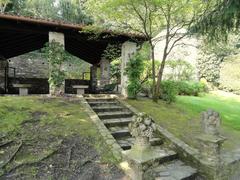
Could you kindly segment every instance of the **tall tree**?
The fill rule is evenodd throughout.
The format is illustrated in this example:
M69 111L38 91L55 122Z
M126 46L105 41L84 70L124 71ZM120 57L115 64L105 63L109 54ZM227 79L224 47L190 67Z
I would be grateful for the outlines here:
M196 22L196 24L193 29L193 30L202 33L200 34L208 35L208 37L212 40L218 40L227 39L228 35L232 32L239 32L240 28L240 1L238 0L219 0L217 1L216 1L212 9L206 13L201 16L200 17Z
M51 19L56 20L62 20L74 23L88 24L92 24L93 22L90 16L87 16L84 10L84 8L83 4L84 4L86 0L33 0L0 0L0 12L4 13L5 12L21 15L34 17Z
M60 0L59 3L59 14L60 14L62 19L68 21L75 23L84 24L92 24L93 22L92 18L85 13L84 9L84 5L85 1L81 0Z
M101 23L105 19L111 22L111 25L124 30L139 33L145 36L151 47L152 70L153 88L153 100L156 101L158 100L160 90L160 86L163 76L166 61L168 56L174 47L178 46L182 39L188 35L187 31L184 31L184 29L188 29L199 15L203 13L208 8L208 3L205 3L201 0L154 0L88 0L90 12L95 12L95 16L99 18ZM164 50L160 67L155 73L155 62L154 51L156 43L161 40L165 40L164 46ZM156 37L161 31L162 31L161 35Z

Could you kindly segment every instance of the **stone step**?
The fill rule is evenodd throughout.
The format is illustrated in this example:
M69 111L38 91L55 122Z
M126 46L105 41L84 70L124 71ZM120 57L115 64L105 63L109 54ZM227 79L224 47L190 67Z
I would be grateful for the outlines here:
M88 102L88 103L91 107L102 106L118 106L119 104L119 102L113 101L91 101L93 102Z
M146 156L138 154L133 153L131 156L131 160L135 161L136 162L141 162L141 163L144 167L145 165L148 166L158 167L165 163L169 163L174 160L177 160L177 153L171 150L163 148L164 147L158 146L153 146L152 148L151 146L151 151L148 151L148 155ZM123 154L126 155L130 153L132 151L130 150L126 150L128 151L124 151ZM156 173L153 175L158 175L156 170Z
M129 118L133 116L132 112L128 111L124 112L120 111L117 111L113 112L100 112L96 114L98 115L100 119L109 119L124 118Z
M136 140L132 137L127 138L129 137L125 138L117 139L118 144L120 145L123 150L128 150L132 148L130 147L134 144L134 140ZM159 146L163 144L163 141L159 138L154 138L150 139L150 142L152 146Z
M110 129L112 128L109 129L113 137L116 139L124 137L128 137L131 136L129 131L128 128L122 129Z
M120 126L128 126L128 125L132 120L132 118L118 118L116 119L109 119L103 120L103 122L105 125L105 126L109 128L109 127Z
M96 112L106 112L121 111L126 111L127 109L121 106L117 106L111 105L113 106L98 106L91 108Z
M106 94L84 94L84 97L87 98L96 98L94 99L99 98L109 98L113 99L116 98L116 95Z
M173 160L173 161L166 163L163 164L155 168L154 169L155 180L194 180L197 176L197 170L189 166L188 166L181 161L179 160Z
M112 98L84 98L89 102L95 102L102 101L107 102L118 101L116 99Z

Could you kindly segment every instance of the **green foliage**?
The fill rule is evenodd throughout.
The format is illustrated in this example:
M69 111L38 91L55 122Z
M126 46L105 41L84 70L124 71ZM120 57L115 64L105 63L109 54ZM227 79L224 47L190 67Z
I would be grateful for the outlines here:
M63 69L63 63L67 61L68 60L67 57L66 53L64 50L64 46L59 43L54 41L48 44L47 43L45 50L47 59L49 63L49 80L50 87L54 89L59 88L64 84L65 77L65 73Z
M171 103L175 101L176 99L176 95L177 97L178 90L176 86L176 83L174 81L166 80L168 81L163 81L161 82L160 97L162 99L168 103L170 104Z
M168 60L166 63L166 68L169 68L170 73L166 74L166 79L178 81L187 80L191 80L193 78L194 72L194 68L191 64L186 61L182 60Z
M111 77L113 82L120 83L121 71L121 59L119 58L117 59L116 59L111 62L110 71Z
M237 46L239 43L239 39L240 37L231 33L228 37L228 41L226 42L221 41L215 42L210 42L206 39L205 38L201 46L200 56L199 56L197 64L197 68L199 71L199 78L203 78L214 85L217 86L219 85L220 74L221 64L225 61L227 57L232 55L238 53L239 49L238 50Z
M221 65L220 77L219 82L219 86L218 88L228 92L232 92L240 95L240 80L239 82L240 76L240 70L239 72L240 66L240 54L232 56L230 56L225 58L223 63Z
M230 31L231 32L235 32L239 31L240 23L240 1L238 0L219 0L217 1L211 1L213 2L211 8L207 11L199 18L194 27L194 31L198 32L204 35L207 35L210 40L217 40L215 41L223 40L227 40Z
M80 24L85 24L89 25L94 23L93 22L92 17L89 16L85 13L84 6L85 1L73 0L60 0L59 3L59 8L61 11L61 18L66 21L75 23Z
M179 95L197 96L201 93L206 92L207 90L207 89L206 85L200 82L183 81L179 81L175 82L178 92Z
M110 60L114 60L120 57L121 55L121 48L120 44L108 44L108 45L104 51L102 57L107 59Z
M126 73L128 77L128 85L127 87L129 99L130 98L136 99L138 93L140 92L141 88L141 75L144 69L143 59L139 53L138 53L134 56L133 56L127 64L126 71Z
M40 18L44 18L56 20L61 20L74 23L82 24L86 24L88 25L93 23L93 22L92 18L85 13L84 6L85 1L73 0L57 0L59 1L51 0L8 0L8 3L6 8L5 11L6 12L19 15L30 16ZM0 8L1 6L1 1L0 3Z

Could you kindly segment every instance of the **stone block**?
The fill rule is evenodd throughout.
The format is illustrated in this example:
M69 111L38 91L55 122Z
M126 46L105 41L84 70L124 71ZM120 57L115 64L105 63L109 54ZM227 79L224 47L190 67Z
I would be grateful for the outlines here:
M28 94L28 88L19 88L19 95L22 96L27 96Z

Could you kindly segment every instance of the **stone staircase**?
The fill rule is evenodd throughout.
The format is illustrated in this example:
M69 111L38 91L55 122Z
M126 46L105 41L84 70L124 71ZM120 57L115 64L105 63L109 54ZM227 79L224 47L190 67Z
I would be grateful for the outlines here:
M130 110L123 105L116 99L112 98L94 97L87 97L85 98L91 107L99 117L111 133L112 135L123 150L129 150L134 143L134 139L131 135L128 128L128 124L131 122L133 114ZM187 165L180 160L175 152L170 150L163 147L163 141L157 137L153 137L150 141L152 146L159 149L159 153L163 153L160 159L157 159L159 165L154 168L154 173L157 180L197 180L197 170Z

